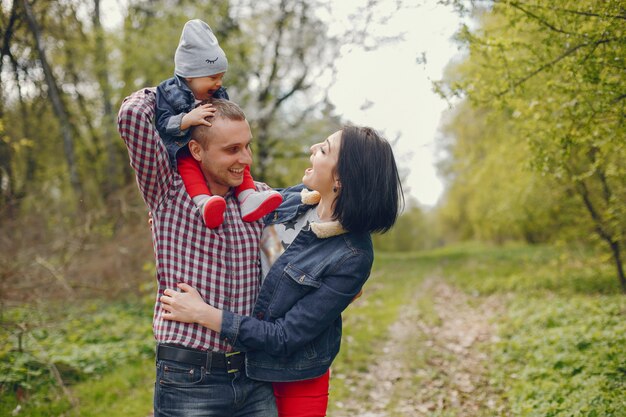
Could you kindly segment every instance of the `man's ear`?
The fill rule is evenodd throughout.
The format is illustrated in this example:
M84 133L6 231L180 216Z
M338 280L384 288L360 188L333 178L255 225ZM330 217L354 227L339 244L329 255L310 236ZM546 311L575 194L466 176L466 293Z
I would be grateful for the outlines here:
M192 156L196 161L201 162L201 155L202 147L200 143L193 139L192 138L188 144L188 147Z

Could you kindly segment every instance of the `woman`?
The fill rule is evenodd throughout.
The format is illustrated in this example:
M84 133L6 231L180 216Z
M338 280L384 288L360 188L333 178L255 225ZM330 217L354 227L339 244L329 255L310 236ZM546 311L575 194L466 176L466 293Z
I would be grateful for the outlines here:
M341 313L360 292L370 273L373 260L373 249L370 233L389 231L397 217L403 193L391 146L371 128L346 127L311 147L311 167L304 172L303 183L312 193L298 186L283 190L284 203L267 219L263 239L262 265L265 276L252 318L217 309L205 303L196 290L185 284L179 284L180 292L168 288L161 299L167 319L200 324L221 334L221 338L232 345L234 349L246 352L246 372L250 378L274 382L274 389L280 416L325 416L328 399L329 367L339 351L341 336Z

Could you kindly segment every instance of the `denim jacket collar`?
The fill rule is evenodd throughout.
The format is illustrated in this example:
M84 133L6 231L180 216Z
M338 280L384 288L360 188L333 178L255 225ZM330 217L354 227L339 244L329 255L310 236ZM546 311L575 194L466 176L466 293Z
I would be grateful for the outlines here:
M281 190L284 199L283 202L274 212L267 215L264 220L266 225L288 222L298 217L319 203L320 199L320 194L316 191L308 191L302 183L296 186ZM327 238L344 234L348 232L338 221L331 221L329 222L315 222L311 223L310 230L320 239Z
M185 91L193 94L191 90L188 86L186 82L183 78L178 75L175 74L174 77L175 83L178 87L179 88Z

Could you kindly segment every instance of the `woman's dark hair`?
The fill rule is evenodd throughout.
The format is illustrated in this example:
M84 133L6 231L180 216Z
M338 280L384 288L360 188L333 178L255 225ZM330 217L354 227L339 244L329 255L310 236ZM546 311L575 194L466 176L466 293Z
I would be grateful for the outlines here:
M347 126L342 129L341 141L336 169L336 173L341 185L338 191L338 195L334 207L334 216L346 230L353 232L386 232L393 226L399 214L400 208L400 202L404 203L402 187L392 149L388 141L371 128L365 127Z

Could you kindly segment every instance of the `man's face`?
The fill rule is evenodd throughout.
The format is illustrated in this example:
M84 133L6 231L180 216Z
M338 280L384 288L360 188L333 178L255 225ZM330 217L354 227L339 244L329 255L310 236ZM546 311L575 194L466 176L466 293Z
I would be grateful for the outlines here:
M252 157L250 148L251 136L251 131L247 121L235 121L222 118L212 120L211 134L204 148L193 139L190 143L190 149L194 158L199 161L210 190L214 195L224 195L232 187L237 187L243 182L244 168L252 164Z

